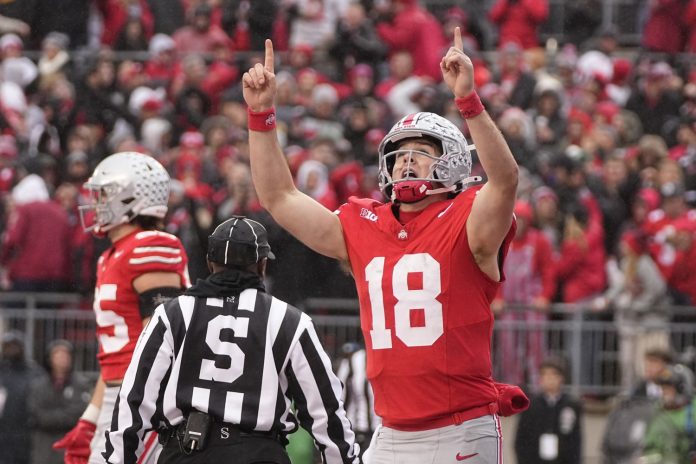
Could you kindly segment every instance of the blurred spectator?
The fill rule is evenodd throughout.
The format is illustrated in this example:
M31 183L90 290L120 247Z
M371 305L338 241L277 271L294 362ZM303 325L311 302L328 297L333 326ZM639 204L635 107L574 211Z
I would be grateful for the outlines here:
M647 50L653 52L661 52L671 54L675 54L683 51L684 39L683 19L684 17L684 2L681 0L648 0L644 2L644 7L645 22L643 26L641 41L641 45Z
M393 117L398 119L412 113L418 112L422 110L417 101L420 93L427 87L429 83L428 79L411 74L413 67L413 58L409 52L404 51L394 53L391 57L389 63L389 69L390 73L388 78L379 83L375 89L376 95L380 96L386 102Z
M345 76L347 71L362 63L369 65L371 69L375 69L383 60L388 48L377 34L374 24L366 15L365 6L355 1L348 6L345 13L338 23L332 46L329 51L332 57L336 60L338 66L336 76Z
M489 19L498 26L499 32L499 44L504 44L510 42L515 42L521 45L525 49L533 48L539 46L538 30L539 26L547 20L549 12L548 0L497 0L489 12Z
M212 11L210 7L207 3L201 3L194 8L188 22L189 24L180 28L174 33L172 37L176 44L176 49L180 54L199 53L211 53L214 49L215 45L219 43L226 44L229 48L233 45L230 38L219 26L211 24L211 17Z
M319 84L313 90L310 104L306 115L301 118L299 122L299 129L305 140L310 140L315 138L322 139L330 139L336 144L341 143L344 139L344 128L338 118L337 110L339 101L338 95L335 89L329 84Z
M347 3L341 0L290 0L286 3L291 4L291 13L293 17L290 28L289 41L290 46L302 45L309 45L315 49L325 51L331 42L336 29L337 22L344 12Z
M38 367L26 359L24 349L24 336L19 332L11 331L2 335L0 365L0 450L0 464L29 464L32 447L30 442L31 436L28 407L27 402L31 384L40 373Z
M113 46L114 50L121 51L143 51L148 49L148 38L142 22L139 17L129 16L122 28Z
M442 50L448 46L449 42L440 31L442 30L440 23L425 8L420 5L418 0L393 0L392 5L393 19L388 22L380 22L377 26L377 31L382 40L389 46L390 54L404 50L408 50L413 55L413 75L421 77L427 77L436 82L441 80L440 61Z
M301 165L296 176L296 183L299 190L311 197L328 209L333 211L339 206L335 192L329 181L327 167L319 161L311 160L306 160Z
M536 84L536 79L530 72L525 69L524 55L519 44L515 42L503 42L499 49L499 68L495 80L500 85L501 89L505 94L509 104L526 110L531 106Z
M562 112L562 106L561 95L557 89L551 88L542 90L538 93L535 92L534 105L529 111L534 125L535 137L540 149L556 150L558 148L566 129L566 119Z
M546 236L554 251L558 251L561 243L562 223L562 214L559 213L559 202L558 197L552 189L545 185L537 188L532 192L532 202L535 214L534 223L538 230Z
M604 233L604 246L608 255L615 255L623 224L630 218L630 204L640 188L640 179L636 171L630 171L624 159L615 153L598 163L601 170L598 174L588 177L588 186L597 200L602 216L602 222Z
M278 15L279 7L278 2L274 0L222 0L220 5L223 9L222 22L223 29L228 32L235 41L238 49L241 36L245 35L249 36L245 40L248 44L247 50L263 51L265 39L273 37L273 25Z
M498 119L498 125L519 166L526 168L531 173L537 173L536 158L536 141L533 124L531 119L523 110L518 107L512 107L505 110Z
M527 464L543 464L547 463L580 464L582 460L582 407L578 401L562 391L566 380L566 367L562 360L555 358L548 358L541 364L539 386L540 392L532 397L530 407L520 414L514 444L517 462Z
M696 218L691 214L684 198L684 190L683 185L676 183L667 183L660 188L661 202L661 208L652 211L643 225L645 231L651 237L650 252L669 285L675 304L688 304L689 299L688 294L678 290L674 287L673 275L676 268L677 250L677 245L681 246L682 255L689 250L688 235L691 226L696 223ZM685 268L691 270L691 264ZM677 236L686 234L681 239ZM678 231L684 233L678 235Z
M0 65L0 77L5 80L13 82L23 89L30 87L34 82L38 74L37 67L33 61L23 55L23 42L16 34L4 34L0 40L0 51L2 58L2 62Z
M71 78L70 67L70 56L67 49L70 45L69 37L63 33L55 32L50 32L43 40L41 46L41 55L38 62L38 69L40 76L40 86L45 87L61 76Z
M173 78L181 72L178 61L176 57L176 44L170 36L159 33L153 36L150 40L148 46L149 59L145 62L145 73L148 78L151 85L156 86L161 86L168 88Z
M487 31L485 31L482 21L473 21L470 19L478 17L457 6L453 6L446 11L443 16L442 23L443 34L448 43L453 34L456 27L460 27L462 37L465 44L465 49L472 51L482 50L486 48L488 44ZM478 67L475 63L475 72ZM470 56L472 55L467 51Z
M211 95L206 92L204 86L209 75L207 66L203 58L199 55L189 54L182 60L182 73L171 86L175 97L176 127L180 134L187 130L197 130L209 115L212 105Z
M630 392L630 397L645 398L655 400L659 400L662 396L662 392L658 380L666 375L668 367L673 364L673 356L671 350L664 348L653 348L644 352L642 362L642 378L632 388Z
M78 117L84 123L98 126L103 134L109 134L114 128L118 120L121 119L135 125L136 119L127 109L124 96L115 88L116 80L115 66L112 54L103 52L90 64L82 86L76 92L77 97Z
M11 0L0 3L0 33L9 32L18 34L26 38L32 31L36 16L36 12L37 0Z
M62 464L64 460L63 452L54 450L51 445L71 429L89 403L93 382L82 373L73 372L73 345L66 340L54 340L47 347L47 368L44 374L35 378L31 383L28 398L28 406L29 420L32 427L31 460L32 464Z
M499 371L495 377L504 383L538 385L539 368L546 355L545 350L544 329L551 301L555 295L556 287L553 267L547 264L552 261L552 250L551 245L545 235L533 226L533 210L531 204L518 199L514 212L517 222L517 228L504 264L505 280L491 306L496 317L503 325L498 327ZM527 327L527 331L519 331L518 326L507 326L507 324L522 324Z
M170 36L178 29L185 25L185 17L184 2L181 0L147 0L151 12L154 19L154 34L165 34Z
M607 96L619 106L624 107L631 93L630 81L632 76L633 68L631 62L624 58L614 58L613 63L612 80L606 85L605 89Z
M645 133L662 135L664 127L672 118L676 118L679 113L680 98L669 87L672 76L672 69L666 62L659 62L650 66L647 74L638 81L638 87L634 90L626 103L626 109L637 114L641 121Z
M85 47L88 43L88 24L90 12L91 0L36 0L36 20L33 25L32 34L34 45L38 44L52 32L57 32L65 34L74 48L80 48Z
M35 174L29 174L18 183L12 191L13 208L8 221L8 228L4 234L0 256L0 265L7 267L12 291L33 291L37 292L68 291L71 277L70 266L71 247L70 249L71 235L67 213L56 203L50 199L44 180Z
M625 391L635 384L642 367L636 355L657 348L667 348L669 344L667 325L669 321L667 285L657 266L648 253L647 238L641 230L626 230L621 238L619 261L610 260L607 266L608 270L609 289L593 303L593 308L599 310L612 309L614 313L614 320L619 336L619 356L621 372L621 384Z
M606 257L602 240L603 236L601 226L590 224L590 217L586 207L579 203L575 203L566 213L560 254L556 263L556 270L559 282L563 303L580 303L589 301L595 297L604 290L606 284L605 269L605 261Z
M650 422L646 436L644 452L640 462L649 463L661 463L688 464L693 462L693 454L696 450L693 435L693 425L696 421L696 401L694 397L694 374L684 365L678 364L669 367L657 380L662 389L662 398L661 407L656 415Z
M119 36L127 26L127 23L132 20L136 20L140 22L146 39L149 40L153 33L154 25L154 19L150 10L147 0L97 0L96 3L102 15L104 25L101 39L101 43L110 47L114 46Z
M588 39L595 37L595 34L602 21L602 2L599 0L579 0L567 4L563 20L566 42L582 46Z

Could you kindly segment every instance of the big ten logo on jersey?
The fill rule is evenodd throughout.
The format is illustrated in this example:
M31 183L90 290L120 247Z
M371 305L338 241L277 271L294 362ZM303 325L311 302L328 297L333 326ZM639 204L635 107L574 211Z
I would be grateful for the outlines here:
M444 334L443 311L442 303L437 300L442 290L440 263L428 253L404 254L392 265L386 263L385 257L374 257L365 268L365 279L368 283L368 290L371 307L372 327L370 334L373 349L392 349L392 329L386 328L385 303L395 301L393 308L394 331L397 338L405 345L411 347L431 346ZM409 287L410 275L420 277L421 283L413 288ZM416 314L422 314L422 318L412 317ZM387 297L390 292L393 297Z
M378 216L373 212L365 208L362 208L360 212L360 217L367 219L373 222L375 222L378 220Z
M231 384L243 375L246 358L245 354L238 344L229 340L247 338L250 318L246 317L218 314L208 321L206 330L205 341L207 346L215 356L215 358L208 358L202 355L199 379L221 383ZM224 414L223 422L240 423L244 393L232 391L226 386ZM192 408L202 411L208 411L211 393L210 388L195 386L192 393ZM240 296L237 309L241 311L250 311L249 317L254 310L255 294L253 299ZM221 298L206 298L206 306L213 310L222 308L226 301ZM227 357L229 362L220 362L221 357ZM232 337L228 336L232 332Z

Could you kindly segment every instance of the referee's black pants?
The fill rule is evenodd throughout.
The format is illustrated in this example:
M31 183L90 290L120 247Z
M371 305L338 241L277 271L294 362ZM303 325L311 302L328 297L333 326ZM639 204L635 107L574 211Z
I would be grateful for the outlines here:
M243 436L231 442L223 444L214 442L209 444L201 451L194 451L189 454L185 453L179 443L178 437L172 437L164 447L157 462L159 464L292 464L283 445L275 439L259 436Z

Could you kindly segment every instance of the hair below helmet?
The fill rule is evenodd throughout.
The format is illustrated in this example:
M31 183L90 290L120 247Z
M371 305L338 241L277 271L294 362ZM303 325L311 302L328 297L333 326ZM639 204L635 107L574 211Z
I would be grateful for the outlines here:
M471 177L472 161L471 152L475 147L468 143L461 131L450 121L434 113L422 112L406 116L396 123L382 141L379 147L379 188L387 197L391 198L394 185L401 182L417 180L440 183L443 189L435 189L430 193L436 193L447 191L456 193L462 191L472 182L481 181L480 177ZM397 155L403 152L398 150L398 143L405 140L423 138L435 142L439 145L441 153L438 158L427 156L434 160L429 173L425 178L416 179L412 178L397 180L393 180L392 171Z
M117 226L131 221L138 216L150 216L163 219L167 211L170 183L169 174L159 162L150 156L135 152L122 152L111 155L100 162L92 175L84 185L94 196L91 204L80 207L81 217L85 230L100 233L107 232ZM87 225L86 216L89 212L94 212L95 216L91 224Z

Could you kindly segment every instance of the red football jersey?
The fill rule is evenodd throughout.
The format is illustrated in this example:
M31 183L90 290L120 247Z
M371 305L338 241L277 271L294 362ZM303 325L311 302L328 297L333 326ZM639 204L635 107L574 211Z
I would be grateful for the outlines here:
M122 379L131 359L136 343L143 328L142 320L139 310L139 296L131 284L138 276L152 272L170 272L180 274L182 287L191 286L187 268L187 255L180 241L176 236L161 231L144 231L140 230L126 236L116 242L100 256L97 265L97 277L93 307L95 311L99 344L98 358L100 363L102 376L105 381Z
M497 396L492 377L490 350L493 322L490 306L499 285L479 269L469 248L465 225L478 188L471 188L452 199L431 204L416 217L404 225L400 224L392 212L391 205L371 200L352 198L338 210L360 301L361 325L368 353L367 374L374 390L376 412L388 426L409 429L475 407L496 401ZM514 234L514 225L509 232L502 248L505 253Z

